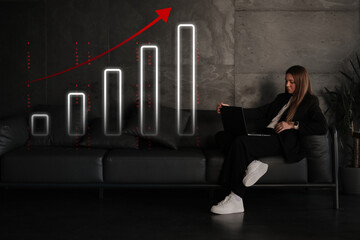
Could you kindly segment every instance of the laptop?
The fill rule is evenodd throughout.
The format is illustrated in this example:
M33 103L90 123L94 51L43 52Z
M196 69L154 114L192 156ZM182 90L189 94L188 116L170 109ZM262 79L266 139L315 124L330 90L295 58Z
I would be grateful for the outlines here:
M221 109L221 115L223 126L225 131L233 133L236 135L251 136L271 136L271 134L253 132L249 133L247 129L247 126L244 114L244 111L242 107L227 106L223 106Z

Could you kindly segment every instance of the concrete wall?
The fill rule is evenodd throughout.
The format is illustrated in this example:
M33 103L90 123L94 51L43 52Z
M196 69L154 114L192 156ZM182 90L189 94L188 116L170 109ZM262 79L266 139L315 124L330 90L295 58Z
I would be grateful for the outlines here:
M304 66L308 69L314 92L320 96L324 86L331 88L338 83L341 78L338 73L343 67L343 63L352 55L359 45L359 1L355 0L342 1L338 0L333 1L319 0L299 0L285 1L275 0L267 1L245 0L235 0L235 11L235 80L236 92L234 102L239 105L254 106L271 100L277 92L283 89L284 72L292 65L299 64Z
M41 103L46 104L64 103L66 93L71 90L81 90L89 93L93 115L101 115L102 83L102 70L108 66L123 68L126 93L126 99L131 102L136 98L136 85L139 80L136 52L139 44L151 42L158 45L160 49L160 58L161 104L175 107L175 48L176 26L180 23L194 23L197 28L197 45L199 56L197 71L199 102L197 109L214 109L217 102L221 101L247 107L253 107L271 101L276 94L283 91L284 72L290 66L296 64L304 65L309 71L315 93L320 94L324 86L331 88L339 82L340 77L338 72L359 47L359 0L281 0L262 1L258 0L184 0L180 1L164 0L76 0L27 1L1 2L1 28L5 30L5 34L1 36L1 69L2 79L0 80L1 116L23 111L27 104L27 94L31 95L31 106ZM155 10L167 7L174 8L167 23L159 23L132 41L88 65L58 76L34 83L27 87L24 82L69 68L75 65L75 43L78 42L79 62L87 61L89 52L92 57L105 51L127 38L157 17ZM31 41L31 72L26 69L26 40Z

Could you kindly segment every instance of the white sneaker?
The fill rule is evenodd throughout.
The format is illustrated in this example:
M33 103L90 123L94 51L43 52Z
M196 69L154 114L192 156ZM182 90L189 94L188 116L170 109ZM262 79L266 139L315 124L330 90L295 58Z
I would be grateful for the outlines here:
M253 185L267 172L268 168L268 164L262 163L261 161L255 160L249 164L247 168L245 177L243 179L243 184L247 187L249 187Z
M244 211L243 201L241 197L236 197L238 198L237 200L235 195L229 194L224 200L220 202L216 205L212 206L211 211L212 213L219 214L229 214L245 212Z

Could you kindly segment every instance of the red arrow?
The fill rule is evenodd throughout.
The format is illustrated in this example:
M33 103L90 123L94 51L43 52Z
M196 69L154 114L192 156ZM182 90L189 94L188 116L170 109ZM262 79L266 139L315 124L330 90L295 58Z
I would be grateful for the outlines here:
M74 69L93 61L105 55L131 40L154 25L156 23L162 19L165 22L167 22L169 15L171 11L171 8L166 8L164 9L156 10L156 12L159 16L149 24L145 27L127 39L120 43L114 47L97 56L90 59L73 67L70 68L54 74L41 78L26 82L26 84L38 81L56 76Z

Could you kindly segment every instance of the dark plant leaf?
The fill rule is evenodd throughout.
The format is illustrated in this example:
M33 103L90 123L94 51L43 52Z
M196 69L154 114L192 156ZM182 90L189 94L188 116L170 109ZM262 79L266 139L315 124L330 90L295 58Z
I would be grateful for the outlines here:
M349 81L354 82L354 78L351 77L346 73L342 71L339 72L344 75L346 79L351 80Z
M360 77L356 69L356 68L351 60L350 61L350 62L355 73L358 79L360 79Z

